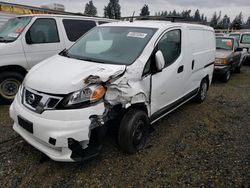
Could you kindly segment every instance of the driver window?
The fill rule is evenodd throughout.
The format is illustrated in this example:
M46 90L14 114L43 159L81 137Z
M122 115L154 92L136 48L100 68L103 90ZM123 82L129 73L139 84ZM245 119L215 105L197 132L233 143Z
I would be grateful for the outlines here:
M32 42L32 44L52 43L55 43L60 42L56 22L54 19L46 18L38 18L33 24L30 28L28 32L29 32L30 36L29 36Z
M179 30L173 30L168 32L163 35L159 42L157 46L159 51L160 50L161 50L163 54L165 61L165 67L166 67L175 62L178 57L180 56L181 52L181 30L177 29Z

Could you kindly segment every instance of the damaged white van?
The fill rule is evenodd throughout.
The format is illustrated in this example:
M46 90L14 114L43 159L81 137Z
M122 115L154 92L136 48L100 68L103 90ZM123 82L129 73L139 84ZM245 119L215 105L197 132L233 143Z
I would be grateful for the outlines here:
M119 120L118 142L121 149L128 153L134 153L144 147L148 134L150 125L194 97L199 103L205 100L209 86L212 80L215 57L215 37L214 30L207 26L168 22L164 21L135 21L133 22L123 22L111 23L96 27L86 34L68 50L63 51L59 54L50 58L35 66L27 75L10 108L10 115L14 122L14 130L19 134L29 143L44 153L52 159L58 161L76 161L83 160L96 155L100 152L103 137L110 121Z

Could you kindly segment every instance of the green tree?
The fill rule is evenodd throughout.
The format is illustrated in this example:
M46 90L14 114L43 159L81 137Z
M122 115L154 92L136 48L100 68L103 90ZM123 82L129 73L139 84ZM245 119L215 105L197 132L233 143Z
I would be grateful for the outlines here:
M150 12L147 4L146 4L142 7L141 11L140 16L149 16L150 14Z
M182 10L181 16L188 20L189 20L191 16L190 17L191 11L192 10L184 10L183 12Z
M121 7L119 3L119 0L110 0L107 6L104 7L104 17L110 18L113 19L119 19L121 17L121 13L120 11Z
M210 26L214 28L217 28L218 26L219 21L221 17L221 10L218 17L217 15L217 11L216 13L215 11L210 22Z
M231 28L236 29L241 29L243 25L243 16L241 11L240 14L236 16L231 25Z
M246 27L249 28L250 28L250 17L249 15L247 22L246 23Z
M199 10L197 9L195 12L194 17L194 21L201 21L201 18Z
M92 1L93 0L90 0L87 4L86 2L84 14L87 15L92 16L96 16L97 14L97 9L94 5Z
M224 15L224 16L220 22L219 21L218 27L221 29L227 29L230 25L231 21L230 23L230 17L229 17L226 15Z

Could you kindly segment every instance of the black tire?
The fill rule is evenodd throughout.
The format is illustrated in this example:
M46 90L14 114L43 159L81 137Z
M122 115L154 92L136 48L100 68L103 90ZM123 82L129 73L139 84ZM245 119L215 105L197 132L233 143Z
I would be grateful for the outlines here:
M18 91L19 87L22 82L24 78L24 77L22 74L14 72L1 72L0 75L0 102L4 104L9 104L13 101L15 96Z
M131 154L133 154L142 149L145 145L147 137L149 133L149 129L150 125L148 116L147 115L144 111L135 109L131 109L126 113L125 114L122 119L121 122L118 134L118 143L121 149L125 152Z
M229 69L221 78L222 82L226 83L230 80L231 76L231 69Z
M208 83L209 82L205 79L204 78L201 82L198 94L196 95L194 99L197 103L201 103L204 102L207 96L208 86L209 88Z

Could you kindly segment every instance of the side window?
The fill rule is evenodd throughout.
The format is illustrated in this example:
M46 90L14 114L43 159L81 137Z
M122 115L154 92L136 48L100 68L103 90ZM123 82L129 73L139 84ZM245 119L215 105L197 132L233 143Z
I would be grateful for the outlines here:
M56 22L54 19L46 18L40 18L36 20L30 28L28 32L26 34L26 42L28 37L29 39L29 40L32 44L51 43L55 43L60 42Z
M151 69L151 61L152 61L150 57L146 64L143 71L143 76L146 75L148 75L150 73Z
M96 26L96 23L93 21L84 20L80 20L64 19L63 22L68 39L72 42L74 42L78 39L84 34L91 29Z
M157 48L158 46L158 50L161 50L163 54L165 61L165 67L171 64L176 61L176 59L180 56L181 52L181 30L173 30L164 34L158 43Z

